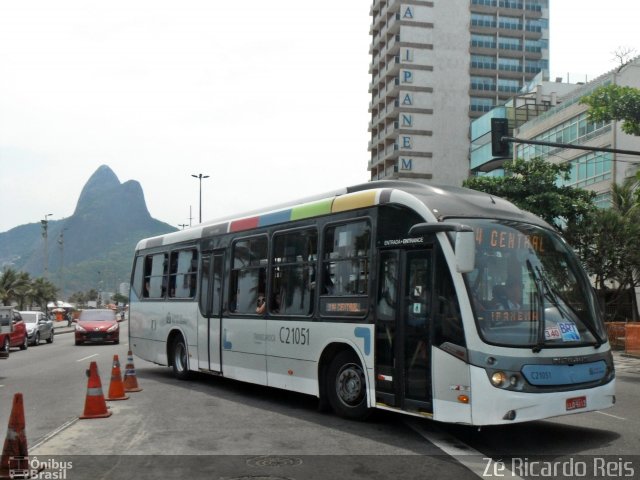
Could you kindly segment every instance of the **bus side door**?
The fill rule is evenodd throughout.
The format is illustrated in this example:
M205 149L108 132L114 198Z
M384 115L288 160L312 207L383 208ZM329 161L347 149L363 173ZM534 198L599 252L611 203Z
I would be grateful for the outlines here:
M430 333L433 314L431 310L433 290L433 249L417 249L415 250L388 250L380 253L379 262L380 267L377 299L376 332L376 389L377 401L393 407L424 412L432 412L431 368L430 349L431 342Z
M224 256L224 252L203 252L201 262L201 283L199 303L200 307L200 314L198 318L198 364L200 369L221 372L221 326Z

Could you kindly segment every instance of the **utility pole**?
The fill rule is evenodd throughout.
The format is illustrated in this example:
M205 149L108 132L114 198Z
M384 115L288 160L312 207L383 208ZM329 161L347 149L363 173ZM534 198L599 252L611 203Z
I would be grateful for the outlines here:
M179 228L180 226L183 231L185 227L189 225L185 224L178 224Z
M61 256L60 265L60 270L59 274L60 278L60 285L61 297L64 298L64 230L67 230L67 228L63 228L60 233L58 240L57 239L60 249Z
M48 275L48 217L54 215L50 213L44 215L44 219L41 221L42 231L42 235L44 239L44 278L47 279Z

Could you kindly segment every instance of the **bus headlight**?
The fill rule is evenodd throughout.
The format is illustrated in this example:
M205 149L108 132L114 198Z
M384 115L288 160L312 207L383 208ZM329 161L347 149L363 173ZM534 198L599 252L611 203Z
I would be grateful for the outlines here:
M500 371L497 371L491 375L491 381L494 386L499 387L503 385L506 381L507 380L507 376L504 372Z

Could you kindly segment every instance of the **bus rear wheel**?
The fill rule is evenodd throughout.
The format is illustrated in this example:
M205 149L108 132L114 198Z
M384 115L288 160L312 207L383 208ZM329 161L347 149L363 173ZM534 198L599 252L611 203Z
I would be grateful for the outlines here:
M327 371L326 383L326 390L329 402L335 412L339 415L345 418L361 420L366 418L370 412L367 403L367 394L365 374L358 358L353 351L342 351L332 360Z
M175 377L181 380L186 380L191 376L188 367L188 357L186 344L181 335L174 340L172 347L172 361L173 373Z

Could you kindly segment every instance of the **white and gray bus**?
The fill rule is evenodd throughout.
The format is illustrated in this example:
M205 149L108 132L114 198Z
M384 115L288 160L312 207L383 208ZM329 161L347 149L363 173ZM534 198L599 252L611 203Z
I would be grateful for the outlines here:
M184 230L141 240L136 247L130 290L130 346L141 359L172 367L176 377L185 378L192 372L206 372L234 379L318 396L320 404L347 418L364 418L373 407L469 425L506 424L607 408L615 403L615 375L613 362L598 304L588 278L570 248L550 226L537 217L491 195L460 188L428 186L407 182L382 180L231 218L208 222Z

